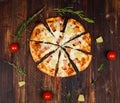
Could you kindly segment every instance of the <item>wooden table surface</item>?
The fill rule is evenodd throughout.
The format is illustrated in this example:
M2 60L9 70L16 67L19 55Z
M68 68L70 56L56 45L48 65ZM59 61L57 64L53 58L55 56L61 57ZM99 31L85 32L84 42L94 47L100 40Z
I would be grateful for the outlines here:
M83 94L86 100L82 103L120 103L120 0L0 0L0 80L0 103L78 103L78 95ZM61 78L51 77L39 71L36 67L35 63L32 58L30 53L29 46L29 39L32 31L35 25L39 22L45 20L46 17L51 17L54 15L58 15L52 10L55 8L62 8L64 7L72 7L76 10L83 10L86 17L94 19L95 23L91 24L86 22L82 22L87 31L91 32L92 40L92 50L93 58L91 63L88 68L84 71L75 76L67 78ZM40 16L33 20L22 33L19 39L14 38L14 35L18 27L22 24L24 20L31 16L37 11L41 9L45 4L46 6L44 12L42 12ZM8 65L9 64L4 61L8 61L16 64L25 69L27 75L25 77L18 73L12 66ZM41 97L41 93L46 90L49 90L53 92L53 99L49 102L45 102ZM117 53L117 57L115 61L110 61L106 59L106 51L113 50ZM9 50L9 45L14 42L19 43L20 48L17 53L11 53ZM104 41L100 44L96 43L96 39L100 36L102 36ZM18 81L24 81L27 83L21 87L18 86ZM103 63L103 70L100 72L98 72L98 67ZM97 81L93 84L91 82L97 78Z

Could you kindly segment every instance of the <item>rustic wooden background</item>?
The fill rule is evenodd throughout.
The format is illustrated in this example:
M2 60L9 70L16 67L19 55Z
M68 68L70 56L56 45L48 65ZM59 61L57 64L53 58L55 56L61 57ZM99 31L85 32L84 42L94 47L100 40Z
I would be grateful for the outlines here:
M0 103L47 103L43 99L42 101L41 95L42 91L47 90L51 90L54 95L53 100L48 103L79 103L77 99L80 93L84 94L85 98L85 103L120 103L120 0L0 0ZM69 7L73 7L77 10L83 10L86 17L92 18L96 21L93 25L86 22L82 22L86 29L86 30L90 32L92 37L92 49L93 59L89 67L83 72L75 76L68 78L57 78L51 77L41 72L37 69L33 60L30 54L29 47L29 38L33 29L35 25L41 21L44 21L46 17L49 17L57 15L52 9L57 8ZM15 39L13 36L15 33L18 27L22 24L24 20L31 16L37 11L41 9L43 5L47 5L47 6L43 13L37 18L24 30L19 39ZM19 65L26 70L27 75L28 76L24 77L20 74L13 68L11 66L4 62L4 60L15 63ZM106 52L110 50L114 50L117 54L117 59L114 61L108 61L105 56ZM9 46L13 42L17 42L20 46L20 50L16 53L10 53ZM105 41L101 44L97 44L95 40L98 36L102 36ZM18 82L22 80L26 81L26 85L22 87L18 87ZM104 64L102 73L100 73L97 71L100 64ZM98 77L99 77L94 86L90 83L93 80ZM70 97L66 96L70 93Z

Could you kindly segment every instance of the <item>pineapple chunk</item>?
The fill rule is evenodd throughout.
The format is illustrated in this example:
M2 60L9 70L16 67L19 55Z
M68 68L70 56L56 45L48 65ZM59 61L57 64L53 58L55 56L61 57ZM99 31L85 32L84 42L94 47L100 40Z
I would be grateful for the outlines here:
M54 68L56 65L57 61L58 60L54 59L51 61L51 64Z
M102 36L101 36L97 38L96 41L98 43L102 43L103 41L103 40Z
M48 42L52 42L53 38L54 37L50 36L46 38L47 43Z
M82 95L81 93L78 97L78 101L80 102L84 102L85 100L83 93Z
M77 51L75 53L75 57L78 57L76 58L81 59L82 56L83 58L83 54L81 52Z
M67 31L66 34L71 35L74 33L74 30L69 28L65 31Z
M25 85L25 81L19 81L18 83L19 87L21 87Z

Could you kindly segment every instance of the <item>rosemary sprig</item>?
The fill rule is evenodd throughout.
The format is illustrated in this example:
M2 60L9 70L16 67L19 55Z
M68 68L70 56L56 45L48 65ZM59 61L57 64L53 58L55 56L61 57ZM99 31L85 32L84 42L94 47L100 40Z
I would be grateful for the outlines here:
M15 34L15 38L19 38L23 30L25 30L26 27L30 24L32 20L38 16L45 8L47 6L45 6L37 12L32 16L25 20L23 23L18 29Z
M55 8L54 10L58 13L60 13L58 14L62 16L66 13L68 13L76 15L82 19L83 20L89 23L94 23L94 20L90 19L91 18L87 18L84 16L84 12L82 11L77 11L73 10L73 7L67 7L63 8Z
M25 70L17 65L13 63L10 62L6 62L18 71L18 72L24 76L26 76Z

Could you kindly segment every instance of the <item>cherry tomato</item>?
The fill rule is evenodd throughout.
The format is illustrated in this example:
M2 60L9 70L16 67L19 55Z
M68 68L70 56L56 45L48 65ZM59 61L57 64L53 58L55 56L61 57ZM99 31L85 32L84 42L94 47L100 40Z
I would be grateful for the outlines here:
M116 59L117 55L115 51L109 51L107 54L107 59L111 61Z
M10 50L10 52L14 53L18 51L19 49L19 45L16 43L11 43L9 48Z
M47 101L51 101L53 97L53 95L51 91L44 91L42 95L43 100Z

